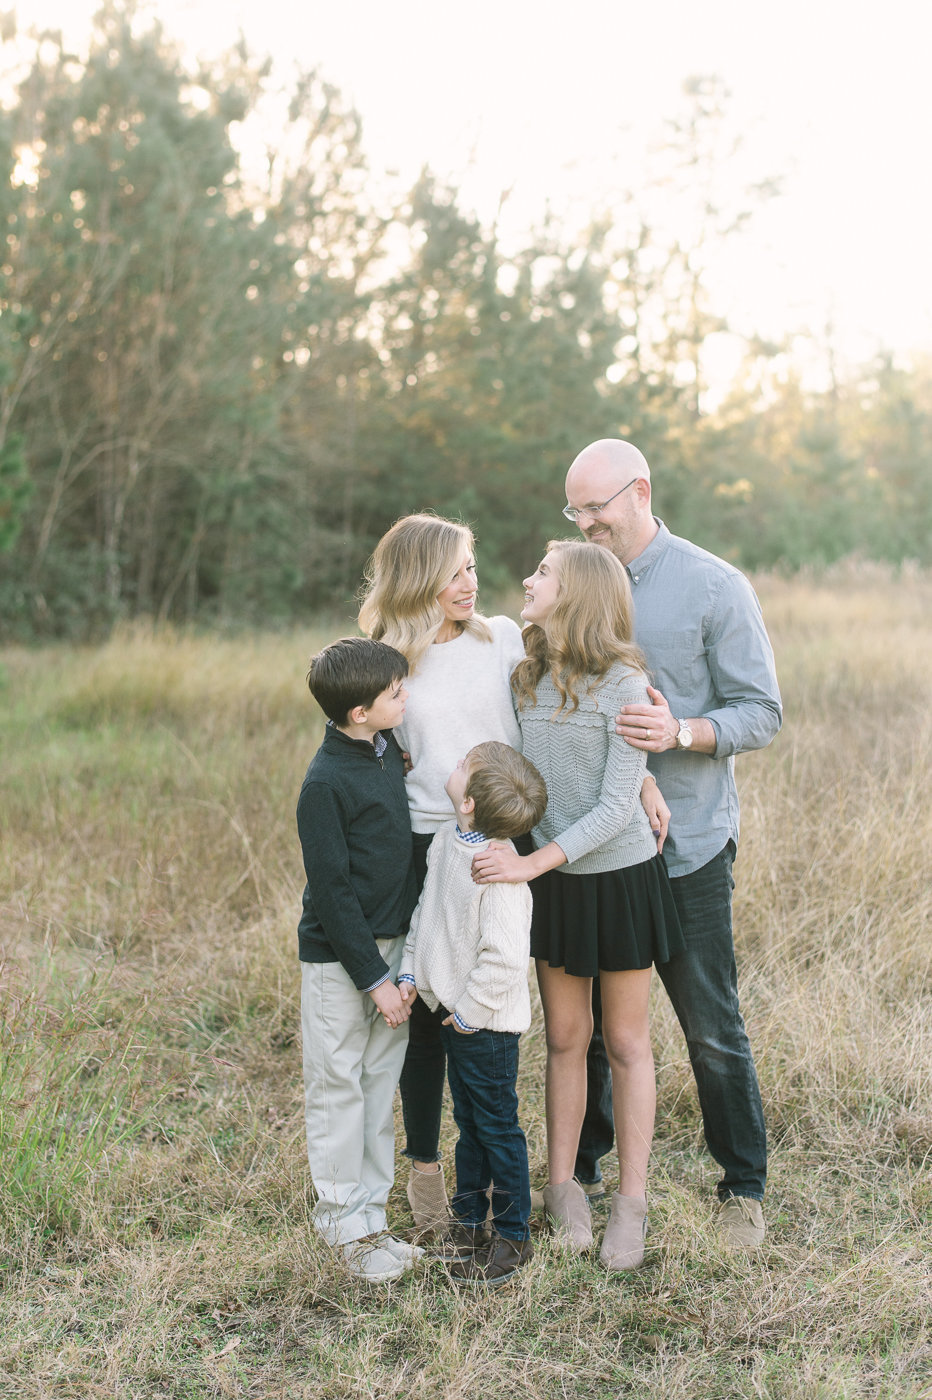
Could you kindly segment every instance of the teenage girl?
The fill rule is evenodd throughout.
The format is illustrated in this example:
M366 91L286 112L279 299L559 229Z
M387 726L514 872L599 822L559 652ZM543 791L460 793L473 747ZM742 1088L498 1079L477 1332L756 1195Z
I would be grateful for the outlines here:
M639 798L646 762L645 754L616 739L614 718L625 704L647 702L645 663L633 640L633 608L624 566L608 551L582 542L552 542L534 574L525 581L525 657L512 674L524 752L544 776L550 796L545 816L533 832L535 851L526 857L496 846L475 859L475 877L479 882L530 879L534 902L531 942L544 1013L547 1048L546 1093L548 1184L543 1194L548 1215L574 1249L585 1250L593 1243L588 1201L573 1172L586 1101L586 1052L592 1032L592 978L600 978L604 1039L613 1077L613 1107L620 1176L601 1250L602 1261L609 1269L634 1269L642 1264L647 1223L646 1180L655 1116L655 1075L647 1017L652 962L665 962L684 948L666 869Z

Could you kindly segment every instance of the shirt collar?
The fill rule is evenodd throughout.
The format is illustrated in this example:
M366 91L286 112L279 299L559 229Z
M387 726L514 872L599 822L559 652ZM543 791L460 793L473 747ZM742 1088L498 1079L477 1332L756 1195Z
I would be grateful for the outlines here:
M483 833L474 831L462 831L456 823L456 835L459 839L468 844L479 844L485 842L487 839Z
M653 516L658 528L657 533L643 552L626 566L628 574L634 584L638 583L646 571L656 562L667 547L671 538L670 532L660 517Z
M386 738L382 731L376 731L372 741L376 758L382 758L388 745ZM353 740L340 729L331 718L326 723L326 728L332 731L337 737L345 739L352 743L366 743L366 740Z

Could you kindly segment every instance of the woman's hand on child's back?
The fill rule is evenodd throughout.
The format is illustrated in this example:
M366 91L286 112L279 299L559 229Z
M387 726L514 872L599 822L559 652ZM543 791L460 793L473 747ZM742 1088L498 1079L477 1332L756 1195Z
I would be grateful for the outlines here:
M547 871L565 863L566 855L556 842L551 842L527 856L520 856L510 844L492 841L487 848L473 858L471 872L473 881L480 884L497 883L520 883L532 880Z
M511 845L494 841L489 844L487 849L474 857L471 866L473 882L482 884L499 882L510 883L518 883L527 879L528 875L524 872L523 858L519 856Z

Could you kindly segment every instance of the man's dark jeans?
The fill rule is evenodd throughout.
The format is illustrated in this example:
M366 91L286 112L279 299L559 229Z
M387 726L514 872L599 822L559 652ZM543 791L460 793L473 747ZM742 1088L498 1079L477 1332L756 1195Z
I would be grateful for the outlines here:
M484 1224L488 1208L487 1189L493 1182L492 1211L494 1228L507 1239L524 1240L529 1239L530 1192L526 1140L518 1120L517 1072L519 1034L484 1029L468 1035L457 1032L451 1025L440 1029L447 1057L447 1071L459 1135L455 1150L456 1190L451 1202L454 1214L467 1226Z
M684 1032L698 1091L707 1147L725 1173L717 1189L721 1200L733 1195L762 1199L766 1180L767 1149L764 1119L755 1065L739 1007L731 915L733 843L699 870L670 880L686 944L685 952L657 969ZM587 1106L576 1163L576 1174L582 1182L602 1179L598 1160L610 1150L614 1139L612 1114L611 1075L601 1036L601 1006L596 979L593 981L593 1010L596 1028L587 1057Z

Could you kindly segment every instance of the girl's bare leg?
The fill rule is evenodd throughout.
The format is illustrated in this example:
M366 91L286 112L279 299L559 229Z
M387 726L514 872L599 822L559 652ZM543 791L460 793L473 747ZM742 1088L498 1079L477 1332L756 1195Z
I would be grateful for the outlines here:
M603 1014L603 1038L612 1073L614 1117L619 1163L619 1190L622 1195L638 1197L645 1195L648 1164L653 1136L656 1104L656 1082L649 1030L648 1003L651 968L622 972L601 972L600 979Z
M572 1179L586 1102L586 1053L592 1032L591 979L572 976L537 959L536 970L544 1013L547 1053L545 1102L546 1106L548 1172L551 1185L557 1185Z

